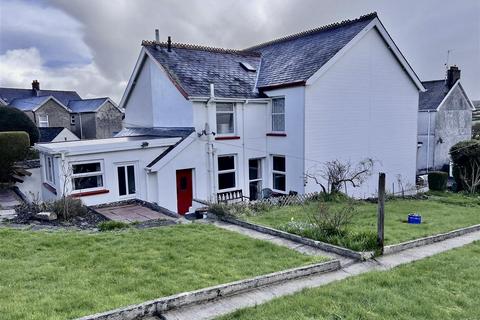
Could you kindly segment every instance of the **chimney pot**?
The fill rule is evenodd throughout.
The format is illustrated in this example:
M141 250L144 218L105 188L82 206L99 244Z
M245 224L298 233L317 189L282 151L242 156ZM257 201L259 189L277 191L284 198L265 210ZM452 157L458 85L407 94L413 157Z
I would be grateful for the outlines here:
M38 80L33 80L32 83L32 90L36 91L40 91L40 84Z
M160 41L159 34L159 29L155 29L155 41L158 42Z
M172 42L171 40L171 36L168 36L167 43L167 51L170 52L171 52L171 46Z
M447 74L447 83L448 89L451 89L460 78L461 72L461 70L456 66L452 66L448 69Z

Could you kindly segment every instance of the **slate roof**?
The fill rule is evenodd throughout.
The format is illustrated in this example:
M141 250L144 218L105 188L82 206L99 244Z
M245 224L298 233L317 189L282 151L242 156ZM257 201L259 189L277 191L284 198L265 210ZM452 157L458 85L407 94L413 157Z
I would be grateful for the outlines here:
M22 111L31 111L42 105L44 102L50 98L50 96L44 96L42 97L38 97L20 98L14 99L10 102L9 106L14 107Z
M40 133L40 137L38 142L44 143L47 142L51 142L58 134L66 128L60 127L41 127L39 128L38 128Z
M115 137L141 137L139 136L148 137L167 138L178 137L185 138L196 130L192 127L155 127L151 128L125 128L115 135Z
M103 103L109 99L108 97L104 97L102 98L87 99L79 100L72 100L68 102L68 108L72 110L75 113L80 113L95 112L97 108L101 106Z
M422 82L423 86L426 88L426 92L420 92L419 97L419 110L422 111L428 111L428 110L432 111L436 110L446 95L448 94L449 90L446 84L445 80L435 80L433 81L428 81Z
M169 76L185 96L210 96L209 84L213 83L215 87L215 95L221 97L238 98L249 98L262 96L257 89L280 85L290 85L304 82L326 63L376 17L377 13L372 13L353 20L348 20L303 32L278 39L243 50L234 50L173 43L169 53L166 43L153 41L143 41L142 45L167 72ZM241 66L240 62L246 62L256 70L252 72Z
M73 91L46 90L35 91L31 89L26 89L10 88L0 87L0 98L9 104L15 99L21 99L39 97L53 96L58 100L66 106L70 100L77 100L81 99L77 92Z

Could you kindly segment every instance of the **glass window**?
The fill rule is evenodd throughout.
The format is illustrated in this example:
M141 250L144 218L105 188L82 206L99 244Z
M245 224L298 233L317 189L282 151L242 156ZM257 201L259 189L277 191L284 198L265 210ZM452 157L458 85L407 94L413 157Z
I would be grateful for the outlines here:
M73 190L82 190L103 187L103 171L101 162L93 162L89 163L72 164L72 180Z
M235 188L236 186L235 158L235 156L232 155L228 156L218 156L218 188L219 190Z
M272 158L273 166L272 175L272 179L273 189L280 191L286 191L286 164L285 157L283 156L273 156Z
M234 108L233 104L229 103L217 103L216 108L217 134L234 134Z
M39 115L38 118L38 126L41 127L49 127L48 115Z
M71 115L71 125L75 125L75 115Z
M121 196L132 195L136 193L135 180L135 169L133 163L132 165L120 166L117 167L118 181L119 195Z
M50 156L45 155L45 175L46 181L51 183L54 184L55 184L54 165L53 158Z
M285 130L285 99L283 98L274 98L276 99L272 99L272 131L279 132L284 132Z

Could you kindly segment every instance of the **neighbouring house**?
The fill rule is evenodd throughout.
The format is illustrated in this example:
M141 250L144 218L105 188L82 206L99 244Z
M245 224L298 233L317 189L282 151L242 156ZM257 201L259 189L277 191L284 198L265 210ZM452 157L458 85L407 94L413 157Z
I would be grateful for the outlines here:
M40 134L39 143L59 142L62 141L75 141L80 139L73 133L68 129L63 127L40 127L39 130Z
M449 172L450 162L450 157L449 152L451 147L458 142L471 139L472 135L472 112L475 108L466 93L460 82L460 69L455 66L451 66L447 72L447 79L443 80L426 81L422 83L427 90L421 93L419 99L418 136L417 169L418 174L423 174L433 170L441 170Z
M46 90L41 90L39 81L35 80L32 83L32 89L28 89L8 88L0 87L0 105L7 105L23 111L30 117L38 127L58 127L67 128L83 139L109 138L120 131L122 127L122 123L123 113L111 99L107 98L87 99L83 99L74 91Z
M476 100L478 101L472 101L473 105L474 105L475 109L473 112L472 117L472 122L475 124L480 124L480 100Z
M71 127L73 132L82 139L95 139L110 138L122 130L123 111L110 99L107 97L102 98L86 99L69 101L68 107L71 111Z
M243 50L235 50L176 43L155 41L143 41L141 51L120 105L125 111L125 127L116 138L37 145L41 155L45 199L59 197L64 191L92 205L136 198L152 202L183 214L195 207L195 199L214 201L244 197L254 200L262 197L266 187L279 194L315 192L321 190L318 185L306 177L306 173L316 173L326 161L338 160L354 164L369 157L375 161L374 174L359 188L347 187L346 193L358 197L369 197L376 194L379 172L386 172L388 192L415 185L418 106L419 92L426 90L374 12L354 20L348 20L281 38ZM71 175L62 177L63 168L69 168Z

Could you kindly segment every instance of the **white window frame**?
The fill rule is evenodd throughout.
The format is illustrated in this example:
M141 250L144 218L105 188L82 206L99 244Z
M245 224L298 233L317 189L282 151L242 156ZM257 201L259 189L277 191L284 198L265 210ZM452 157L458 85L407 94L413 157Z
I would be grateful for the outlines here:
M120 199L122 199L135 198L138 193L138 186L139 186L138 182L137 173L138 173L137 166L137 162L124 162L120 163L115 163L115 167L116 169L115 173L116 177L116 187L118 192L117 193ZM129 194L128 191L128 176L126 168L125 170L126 193L127 192L125 195L120 195L120 192L118 184L119 183L118 176L118 169L119 167L123 167L125 168L129 166L133 166L134 168L135 191L135 193Z
M235 154L223 154L217 156L216 166L217 168L216 180L217 184L217 188L219 192L225 192L232 191L237 189L238 181L237 166L238 168L237 161L237 155ZM235 184L233 187L224 189L220 189L219 182L219 175L222 174L226 173L230 173L233 172L235 176ZM220 171L218 167L218 159L224 157L231 157L232 155L234 159L233 161L234 165L233 169L222 170Z
M216 130L216 134L219 136L235 136L236 134L236 108L235 103L225 103L221 102L223 103L217 103L215 107L216 108L215 112ZM218 127L218 114L232 114L233 118L233 128L232 132L223 133L219 132ZM229 105L232 107L232 111L218 111L217 105Z
M71 179L70 179L72 186L72 192L70 193L79 193L87 191L89 191L104 190L106 181L105 178L104 164L103 160L90 160L86 161L78 161L70 162L69 164L71 172ZM77 178L93 176L98 176L101 175L102 177L102 181L103 185L98 187L79 189L75 189L74 179ZM91 163L100 163L100 171L74 174L73 171L73 166L76 165L86 164L90 164Z
M76 122L75 115L71 115L70 122L71 125L76 125Z
M275 154L271 156L271 165L272 171L271 169L272 186L272 190L276 192L286 194L287 192L287 174L286 176L287 165L286 156L282 155ZM281 190L277 189L274 188L274 174L279 174L284 175L285 179L285 190ZM274 170L274 158L277 157L284 158L285 162L285 171L282 171Z
M251 158L249 159L248 160L248 188L250 188L250 183L253 182L261 182L262 188L263 190L264 184L264 158ZM260 174L260 178L252 179L250 179L250 172L249 161L252 161L250 160L258 161L259 165L259 170L258 170ZM262 199L260 198L261 199L256 199L258 200ZM251 196L250 193L249 196ZM260 196L261 198L261 193Z
M44 172L45 176L45 181L54 188L56 183L55 175L54 160L53 156L49 155L45 155L44 159L45 163L45 168Z
M272 132L277 133L285 133L286 129L286 120L285 113L286 115L285 97L274 97L276 98L272 98L271 109L271 128ZM274 115L283 115L283 130L276 130L276 128L274 128ZM274 112L274 101L276 100L283 100L283 113L278 112Z
M49 127L49 122L48 115L38 115L38 127Z

